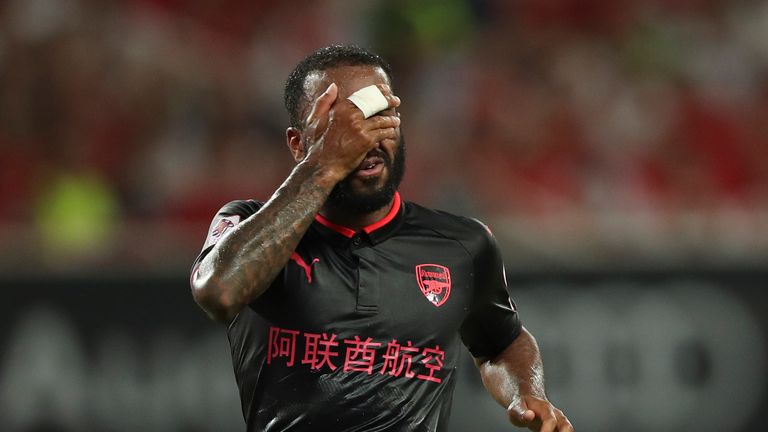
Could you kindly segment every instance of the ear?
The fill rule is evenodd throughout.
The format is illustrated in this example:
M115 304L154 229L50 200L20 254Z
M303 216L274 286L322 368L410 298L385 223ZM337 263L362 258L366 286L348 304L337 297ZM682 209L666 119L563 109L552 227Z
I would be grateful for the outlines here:
M286 131L286 143L294 159L297 163L304 159L306 155L306 150L302 138L302 134L300 130L294 127L289 127Z

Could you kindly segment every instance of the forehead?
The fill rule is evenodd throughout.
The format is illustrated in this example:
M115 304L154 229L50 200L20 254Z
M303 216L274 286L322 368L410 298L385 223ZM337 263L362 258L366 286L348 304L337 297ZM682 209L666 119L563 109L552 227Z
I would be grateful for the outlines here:
M308 74L304 83L304 90L305 94L311 101L318 97L332 83L336 83L339 89L339 98L346 98L354 92L364 87L375 84L391 84L386 74L382 68L377 66L363 65L355 66L340 66L334 67L321 71L314 71Z

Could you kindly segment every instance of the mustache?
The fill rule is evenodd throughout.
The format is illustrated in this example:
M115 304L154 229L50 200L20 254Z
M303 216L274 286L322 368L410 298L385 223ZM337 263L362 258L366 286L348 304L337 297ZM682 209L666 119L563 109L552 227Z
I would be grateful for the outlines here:
M393 161L389 154L379 148L375 149L373 149L368 152L364 158L378 157L382 159L385 163L387 166L391 166Z

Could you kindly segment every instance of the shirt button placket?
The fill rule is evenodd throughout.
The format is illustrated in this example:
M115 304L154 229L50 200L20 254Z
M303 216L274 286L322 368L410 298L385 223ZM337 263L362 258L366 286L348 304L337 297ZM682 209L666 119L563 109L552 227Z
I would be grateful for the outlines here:
M364 243L360 237L354 237L352 240L352 254L358 257L357 311L365 313L375 313L378 311L379 295L379 279L375 264L376 260L376 254L370 247L361 247Z

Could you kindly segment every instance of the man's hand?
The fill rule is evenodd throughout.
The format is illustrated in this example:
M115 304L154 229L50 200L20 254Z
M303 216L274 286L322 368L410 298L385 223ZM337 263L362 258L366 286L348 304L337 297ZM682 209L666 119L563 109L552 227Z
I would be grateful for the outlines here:
M400 119L397 115L374 115L366 120L360 109L347 99L338 100L338 87L332 83L328 88L315 102L305 123L306 127L303 135L306 160L316 164L327 175L334 181L340 181L355 169L362 161L367 153L383 141L398 139ZM391 114L400 104L400 99L393 95L389 86L380 83L378 87L389 103L386 111Z
M533 396L522 396L514 400L507 408L507 413L510 420L515 426L522 427L526 427L532 431L549 432L573 432L574 430L572 425L562 411L554 407L548 400Z
M520 334L510 345L494 358L476 358L475 360L480 372L483 384L496 401L506 408L508 417L514 425L527 428L533 431L550 432L573 432L573 427L562 411L556 408L545 398L543 368L538 347L534 338L524 327Z
M240 310L266 291L288 260L336 183L345 177L361 163L367 153L381 142L398 138L400 120L393 109L400 105L400 99L393 96L388 86L379 86L390 107L378 115L365 119L363 114L350 100L338 100L339 89L332 83L325 92L316 99L306 123L305 133L291 127L287 132L288 145L299 163L281 186L257 213L240 222L237 228L216 244L194 269L191 279L192 292L196 302L215 320L229 324Z

